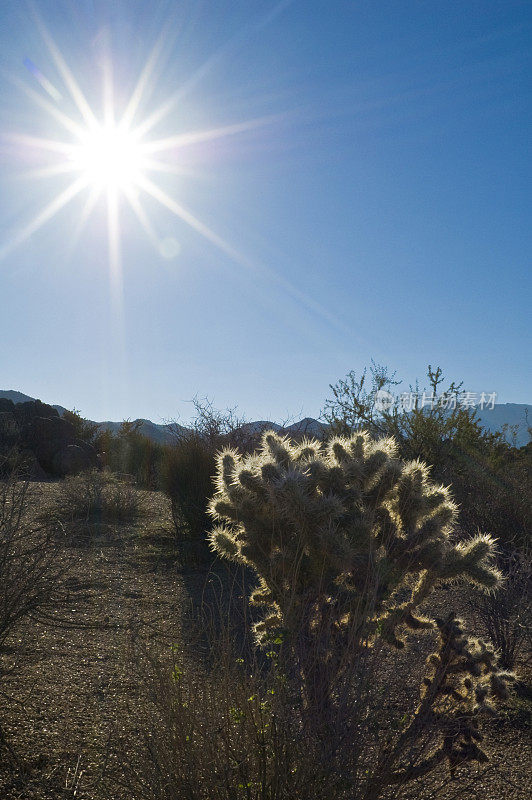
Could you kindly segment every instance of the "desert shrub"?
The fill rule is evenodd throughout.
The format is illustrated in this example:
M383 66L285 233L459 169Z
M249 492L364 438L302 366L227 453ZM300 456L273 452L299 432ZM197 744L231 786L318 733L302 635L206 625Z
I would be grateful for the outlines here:
M52 534L51 526L29 518L29 508L31 504L31 486L23 475L28 471L17 464L12 453L8 467L0 461L0 512L0 693L2 693L2 677L4 673L3 652L5 643L29 616L38 621L56 608L58 604L66 599L64 576L69 567L56 536ZM8 761L20 768L20 761L0 718L0 762L7 753ZM9 669L13 669L12 662Z
M163 445L153 442L139 431L140 421L134 422L125 420L116 434L106 431L100 433L97 438L96 443L103 466L112 472L133 475L138 486L150 490L158 490L160 486L160 473L164 450Z
M105 524L134 522L145 513L142 494L132 483L130 478L118 476L106 471L91 470L66 478L59 484L54 503L45 511L46 519L54 519L64 523L79 522L90 524Z
M192 401L194 408L194 416L192 422L191 430L208 442L212 450L216 451L225 446L234 446L246 452L251 452L258 443L257 434L248 425L245 418L238 413L236 407L223 410L216 408L212 400L195 396Z
M96 445L100 427L99 424L83 418L78 410L74 408L71 410L65 410L62 414L62 418L68 422L74 429L76 438L90 445Z
M358 380L353 371L331 387L332 397L324 404L323 417L330 425L332 434L350 435L354 430L367 430L374 438L392 436L398 444L400 456L405 459L418 459L431 464L433 479L446 485L452 483L454 499L459 507L459 527L469 535L474 535L479 529L487 531L497 538L501 547L511 550L526 545L532 523L532 451L530 447L517 449L509 444L502 435L489 433L480 426L475 408L461 405L459 397L464 384L453 381L446 385L440 368L428 367L426 397L439 398L437 402L424 404L417 383L413 409L401 408L396 402L387 410L377 410L374 404L379 390L391 392L400 382L384 367L372 363L369 374L365 369Z
M213 476L215 468L215 452L209 441L196 432L190 432L181 437L174 445L166 449L161 472L161 487L171 502L172 515L177 537L182 545L182 556L187 560L212 560L207 541L207 532L211 526L211 521L207 511L208 501L213 492Z
M245 420L237 416L234 409L218 410L208 398L194 397L193 402L195 413L190 430L176 428L173 444L165 447L161 468L161 487L171 502L172 513L181 560L188 562L211 562L213 555L208 543L207 535L212 525L208 509L208 502L214 491L215 456L217 451L230 444L244 446L249 445L250 437L243 425Z
M173 647L170 659L166 654L148 655L138 645L131 654L131 666L143 699L141 708L131 708L136 729L142 731L140 741L133 743L129 734L116 740L108 792L111 796L118 785L127 789L127 796L140 800L325 800L332 798L352 799L357 774L369 770L378 738L388 725L400 725L397 709L389 707L383 715L379 709L387 690L382 680L381 649L367 650L365 662L359 659L357 690L350 706L350 718L336 716L330 720L330 733L326 741L315 731L306 726L297 691L272 649L264 660L250 653L245 645L237 647L238 637L224 616L224 625L212 624L218 608L203 608L196 626L189 622L187 641ZM351 745L365 731L365 751ZM207 658L199 663L197 656L200 640ZM380 685L373 679L379 674L381 678Z
M330 789L319 791L319 777L324 778L326 771L310 755L298 737L298 724L283 701L282 686L269 687L233 662L218 663L210 673L201 672L177 658L170 669L155 663L145 687L147 696L154 699L149 715L144 717L145 743L135 754L121 780L127 787L129 796L145 800L228 800L270 798L286 799L330 797Z
M8 477L0 481L0 646L4 643L6 638L25 617L55 605L62 595L62 578L66 568L64 559L60 557L59 544L49 525L26 518L31 497L31 485L19 476L15 470Z
M521 656L530 648L532 629L532 565L529 552L515 551L509 554L503 554L500 559L500 563L503 581L500 587L493 593L485 594L469 590L467 599L469 606L478 627L490 641L500 655L501 665L507 669L513 669Z
M251 566L260 581L250 601L264 610L262 619L254 626L258 642L268 648L279 646L288 680L298 690L306 728L327 747L335 725L349 732L349 744L356 756L349 777L349 798L379 798L392 786L402 785L431 772L444 761L453 769L470 761L485 761L479 725L483 713L491 711L494 700L506 697L511 674L499 671L494 649L467 635L460 620L450 610L443 619L432 617L426 603L437 585L462 578L490 591L497 587L501 577L493 565L494 542L483 534L457 544L451 539L457 511L447 488L431 484L427 467L418 461L405 462L398 458L394 439L372 440L365 432L323 443L311 440L296 444L267 431L260 452L246 457L229 448L218 456L217 487L210 511L220 524L211 532L212 547L223 557ZM370 742L361 702L350 699L360 693L359 671L363 671L369 653L376 652L382 643L401 652L410 637L421 631L438 633L434 648L429 655L417 705L405 708L400 725ZM375 705L365 705L366 719Z

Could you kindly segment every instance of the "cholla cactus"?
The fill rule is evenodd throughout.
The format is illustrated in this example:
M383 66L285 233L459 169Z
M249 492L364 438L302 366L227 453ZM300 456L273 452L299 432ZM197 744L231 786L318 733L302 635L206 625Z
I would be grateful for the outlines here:
M229 448L218 456L217 490L209 510L220 523L211 534L212 545L222 556L252 566L259 578L259 586L252 596L252 602L270 610L256 630L261 642L267 631L291 628L290 621L297 609L314 603L316 615L323 604L335 608L339 624L344 627L370 593L374 604L373 625L383 638L400 648L403 644L397 629L431 627L435 622L415 616L419 607L439 581L463 577L489 590L497 587L500 576L490 563L494 545L490 537L480 535L465 544L454 545L449 537L457 511L447 488L430 484L427 467L418 461L405 463L396 458L397 448L393 439L374 441L363 432L348 438L336 438L325 445L315 440L294 444L272 432L265 432L259 453L244 457ZM402 588L413 584L412 577L417 578L406 602L398 603Z
M264 433L260 451L246 457L229 448L218 456L217 490L209 509L219 524L211 533L212 547L223 556L254 568L260 582L250 601L265 608L264 618L255 626L258 642L266 643L283 631L289 643L298 637L313 645L323 668L334 670L341 647L362 647L379 637L398 649L404 646L404 629L440 629L440 648L432 657L430 668L433 672L420 703L420 711L436 714L436 706L449 696L460 709L486 706L488 695L502 693L507 677L496 672L493 652L465 637L455 617L444 623L420 614L420 608L438 583L463 578L489 591L498 585L501 577L492 564L494 541L482 534L464 543L454 544L450 535L458 512L447 487L431 485L427 466L417 461L401 462L394 439L372 440L365 432L323 443L309 440L296 444L271 432ZM479 757L472 728L461 736L465 757ZM456 737L450 752L444 751L451 761L456 757Z

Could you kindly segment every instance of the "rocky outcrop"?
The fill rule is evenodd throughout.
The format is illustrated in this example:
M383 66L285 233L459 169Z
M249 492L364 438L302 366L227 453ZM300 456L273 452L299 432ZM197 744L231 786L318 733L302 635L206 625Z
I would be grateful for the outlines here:
M33 474L48 475L54 477L63 477L68 474L73 474L98 465L97 453L92 446L76 438L75 428L60 416L56 409L37 400L15 404L10 400L0 398L0 454L10 452L15 448L24 456L34 461Z

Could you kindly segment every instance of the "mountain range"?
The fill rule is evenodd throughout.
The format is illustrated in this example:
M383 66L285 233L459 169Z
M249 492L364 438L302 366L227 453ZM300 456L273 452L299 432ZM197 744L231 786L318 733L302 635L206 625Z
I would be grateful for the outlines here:
M507 403L494 405L493 409L485 408L478 412L479 421L484 428L491 432L501 431L508 425L506 436L508 441L518 447L526 445L530 438L528 429L532 422L532 416L528 418L529 405L524 404ZM307 417L288 426L283 426L271 421L257 421L245 423L245 427L252 431L270 428L291 434L298 433L305 433L310 436L319 435L327 426L315 419ZM146 419L141 419L134 421L140 423L139 431L154 442L163 443L171 442L175 433L187 428L176 423L166 424L158 424ZM35 399L18 391L12 390L0 390L0 398L5 398L17 403L31 401ZM97 423L102 430L106 430L116 433L123 422L103 421ZM62 405L52 406L62 415L66 410ZM515 438L511 430L515 430Z

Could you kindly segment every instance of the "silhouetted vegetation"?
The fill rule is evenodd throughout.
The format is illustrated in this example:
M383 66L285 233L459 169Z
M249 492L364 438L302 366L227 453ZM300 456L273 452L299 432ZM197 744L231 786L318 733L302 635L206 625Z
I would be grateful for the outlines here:
M423 395L418 385L411 391L415 399L411 409L395 403L388 409L378 409L375 402L378 392L385 390L392 394L399 383L387 368L372 363L370 370L364 370L359 379L353 371L331 388L333 395L326 403L323 413L333 432L343 433L365 429L374 436L393 436L398 443L400 456L408 460L417 458L431 465L431 475L434 480L453 487L453 495L459 507L459 525L466 534L473 535L480 529L493 535L502 547L509 549L526 544L532 524L532 445L518 449L509 444L501 434L493 434L481 428L475 407L460 404L460 395L464 385L453 381L445 385L441 369L428 367L426 396L436 398L435 402L423 403Z
M0 646L24 618L33 613L57 605L61 592L61 582L65 569L59 558L59 546L50 525L27 517L31 503L31 484L15 470L0 483Z
M65 525L72 523L83 523L97 527L116 523L135 522L145 513L140 492L127 478L116 475L107 471L91 470L75 476L70 476L61 483L55 496L53 504L47 508L43 518Z
M124 421L116 434L109 431L103 431L98 434L97 444L102 464L111 471L133 476L137 484L145 489L156 490L160 488L161 474L161 467L165 447L152 441L139 431L140 422Z

